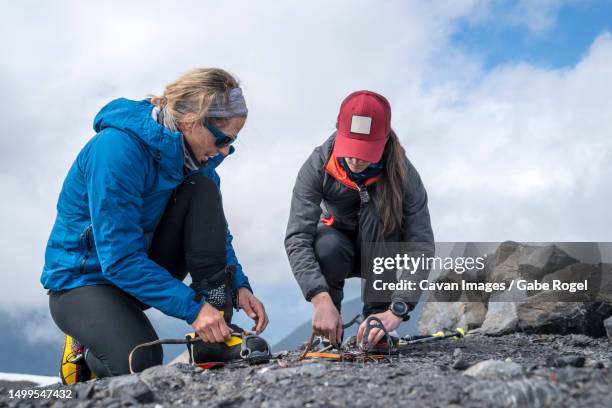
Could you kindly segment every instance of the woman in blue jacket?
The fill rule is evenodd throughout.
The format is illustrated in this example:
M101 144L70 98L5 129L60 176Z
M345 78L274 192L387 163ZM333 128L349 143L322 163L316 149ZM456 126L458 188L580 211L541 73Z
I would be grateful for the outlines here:
M248 110L237 80L222 69L194 69L167 86L163 95L140 101L121 99L112 101L99 112L94 121L95 135L79 153L64 182L57 206L57 217L47 245L41 283L48 290L51 314L58 327L67 335L60 376L65 383L129 373L128 354L137 345L157 339L157 335L143 311L151 306L168 315L185 320L205 342L224 342L230 338L232 306L243 309L256 323L254 329L258 334L265 329L268 319L262 303L255 297L232 248L232 238L224 216L216 168L235 148L231 146L244 126ZM160 346L140 351L134 356L133 367L136 372L163 362L162 350ZM192 276L191 288L182 282L188 272Z

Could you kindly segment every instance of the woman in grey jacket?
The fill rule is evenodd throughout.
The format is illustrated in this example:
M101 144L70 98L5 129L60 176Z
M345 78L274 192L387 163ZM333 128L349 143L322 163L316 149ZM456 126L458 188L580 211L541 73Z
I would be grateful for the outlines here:
M418 173L407 158L397 136L391 128L391 109L386 97L370 91L359 91L351 94L342 102L336 127L337 131L320 146L316 148L300 169L293 192L290 215L285 240L285 246L294 275L306 299L314 304L313 331L328 338L334 344L340 343L342 335L342 320L340 316L344 280L349 277L360 277L360 253L363 242L434 242L427 202L427 194ZM407 320L414 305L398 292L393 294L390 302L364 304L363 316L376 315L389 331L396 329L402 321ZM381 330L371 329L369 339L362 339L365 328L363 323L358 330L358 342L365 340L370 344L375 344L385 335Z

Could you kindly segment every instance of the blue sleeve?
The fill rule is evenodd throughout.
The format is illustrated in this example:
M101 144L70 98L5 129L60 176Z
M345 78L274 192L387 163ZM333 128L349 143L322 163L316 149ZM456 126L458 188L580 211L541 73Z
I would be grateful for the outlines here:
M252 288L247 277L244 273L241 265L238 260L232 245L233 237L228 226L227 228L227 242L226 246L227 258L227 264L235 266L235 271L232 284L233 291L236 292L241 288L246 288L250 291L253 292ZM219 188L220 190L220 178L216 170L205 167L200 170L200 173L212 179Z
M119 131L110 129L98 134L90 145L90 153L85 166L87 181L87 191L95 244L104 277L115 285L144 303L158 309L164 313L185 320L191 324L195 319L204 301L197 303L194 299L195 292L182 282L176 279L166 270L148 258L143 230L138 221L142 218L144 185L148 169L148 154L133 137Z

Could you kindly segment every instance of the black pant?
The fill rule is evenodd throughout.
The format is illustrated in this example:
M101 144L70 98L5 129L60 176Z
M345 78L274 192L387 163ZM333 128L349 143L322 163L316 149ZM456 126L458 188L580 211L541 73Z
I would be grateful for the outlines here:
M128 354L136 345L159 339L143 310L150 308L114 285L93 285L57 292L49 292L50 313L58 327L65 333L73 337L87 348L86 362L98 377L115 376L129 373ZM212 276L225 275L226 259L226 224L219 190L212 180L198 173L187 178L174 192L156 229L149 253L150 258L171 273L173 277L182 281L189 272L196 287L205 282ZM133 367L136 372L163 362L163 351L160 345L137 351L133 358ZM226 320L231 319L231 301L228 312L225 308Z
M329 288L329 293L336 308L341 312L341 305L344 295L343 289L345 279L352 277L361 277L361 253L360 255L361 248L359 243L357 230L347 230L321 224L317 226L317 233L314 243L314 249L316 257ZM365 303L362 312L364 316L384 311L388 309L389 303Z

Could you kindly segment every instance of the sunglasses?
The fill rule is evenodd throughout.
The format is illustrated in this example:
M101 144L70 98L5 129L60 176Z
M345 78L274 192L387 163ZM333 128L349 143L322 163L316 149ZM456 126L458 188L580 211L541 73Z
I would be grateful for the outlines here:
M232 137L227 135L219 129L213 125L206 118L203 122L203 126L207 128L211 132L215 138L215 146L219 148L223 148L228 146L232 144L238 137Z

